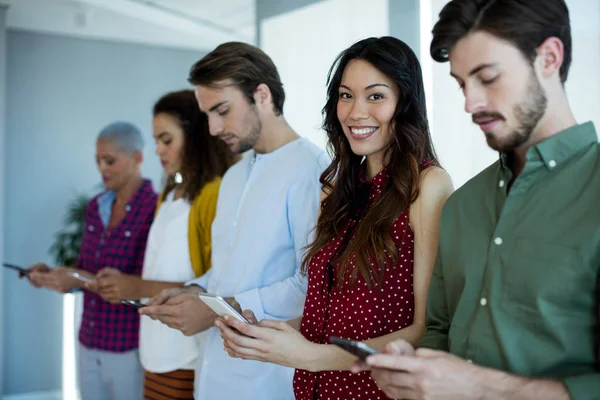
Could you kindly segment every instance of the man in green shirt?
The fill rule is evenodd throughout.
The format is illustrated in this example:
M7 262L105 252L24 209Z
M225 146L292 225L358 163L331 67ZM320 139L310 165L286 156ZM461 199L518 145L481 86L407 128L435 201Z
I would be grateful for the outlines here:
M390 343L383 354L370 357L367 361L378 384L389 397L403 399L600 399L600 375L596 342L599 336L598 307L598 279L600 268L600 152L593 123L576 124L564 91L571 59L571 40L569 14L564 0L453 0L445 6L433 31L431 54L436 61L450 61L451 73L464 93L466 110L483 131L489 146L500 153L499 159L457 191L446 203L441 217L439 252L429 291L426 334L416 352L405 340Z

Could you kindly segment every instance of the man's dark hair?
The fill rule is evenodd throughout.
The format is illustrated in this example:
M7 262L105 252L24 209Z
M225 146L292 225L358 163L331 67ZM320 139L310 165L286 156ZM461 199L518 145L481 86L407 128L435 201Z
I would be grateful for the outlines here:
M564 48L564 57L560 72L561 82L566 82L572 58L572 47L571 32L568 8L564 0L451 0L440 12L438 21L433 28L433 37L430 48L430 53L433 59L439 62L448 61L448 54L454 45L465 36L476 31L485 31L516 46L532 64L536 56L536 50L548 37L556 37L562 41Z
M239 42L229 42L220 45L192 66L188 79L191 84L205 86L216 86L218 82L229 80L242 91L251 104L255 104L253 95L258 85L262 83L268 85L272 98L275 115L282 115L285 98L285 94L279 74L271 58L255 46Z

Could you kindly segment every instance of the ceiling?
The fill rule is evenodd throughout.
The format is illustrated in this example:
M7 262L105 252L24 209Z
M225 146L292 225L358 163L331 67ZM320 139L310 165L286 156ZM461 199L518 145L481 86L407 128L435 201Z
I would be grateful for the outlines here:
M255 8L255 0L0 0L0 4L8 4L7 21L8 28L82 37L134 42L173 47L206 50L211 50L220 43L233 40L254 43L256 39Z

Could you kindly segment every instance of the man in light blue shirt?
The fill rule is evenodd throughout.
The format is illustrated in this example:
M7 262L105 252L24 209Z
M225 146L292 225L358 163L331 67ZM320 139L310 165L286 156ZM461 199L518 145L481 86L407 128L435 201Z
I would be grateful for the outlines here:
M196 63L191 70L189 81L195 86L200 109L208 115L210 133L224 140L236 154L248 151L248 156L232 167L223 178L218 199L216 217L212 226L212 269L182 289L170 289L155 298L141 312L189 335L202 332L201 351L195 370L195 396L196 400L215 399L293 399L292 381L294 369L271 364L230 358L224 350L219 331L213 326L216 315L198 298L197 293L206 292L222 296L237 309L251 309L259 320L263 318L286 320L294 319L302 314L307 282L300 269L305 247L316 224L321 190L319 177L330 161L326 154L308 140L300 138L287 123L283 115L284 91L276 68L269 57L256 47L241 43L225 43Z

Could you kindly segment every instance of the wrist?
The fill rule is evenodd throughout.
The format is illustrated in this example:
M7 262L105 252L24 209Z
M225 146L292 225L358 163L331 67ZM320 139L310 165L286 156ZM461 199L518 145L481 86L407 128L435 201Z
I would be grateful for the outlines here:
M207 291L202 287L198 285L194 284L193 284L186 287L186 292L192 294L207 293Z
M321 357L327 357L328 352L330 349L329 345L318 344L311 342L307 340L307 348L301 351L301 364L300 369L306 370L310 372L318 372L322 369L320 368L321 362Z
M508 391L509 385L513 385L516 383L511 381L511 376L501 371L481 367L477 367L474 379L472 380L474 387L472 388L473 398L477 400L499 399L510 398Z
M131 275L132 291L131 296L132 294L132 300L136 300L142 298L143 281L141 277L135 275Z

